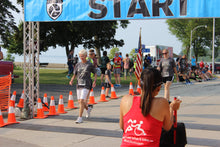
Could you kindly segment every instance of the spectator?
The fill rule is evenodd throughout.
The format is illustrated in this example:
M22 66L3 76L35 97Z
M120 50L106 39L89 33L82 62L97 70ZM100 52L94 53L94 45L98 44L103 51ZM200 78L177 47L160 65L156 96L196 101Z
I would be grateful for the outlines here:
M204 63L202 59L199 65L201 70L204 68Z
M107 55L107 51L105 51L104 50L103 55L101 58L101 67L100 65L101 73L101 83L103 87L103 78L105 74L106 69L107 71L107 67L106 67L108 62L110 62L109 57Z
M130 58L129 68L130 80L132 80L132 77L134 69L134 57L132 58Z
M76 54L75 57L73 59L73 67L75 67L75 66L78 62L78 56Z
M69 80L70 78L70 76L73 72L73 50L72 50L69 52L67 66L68 64L68 75L66 76Z
M191 68L192 72L194 72L196 68L196 60L194 56L193 56L191 60Z
M107 64L107 70L105 72L105 84L104 84L106 89L106 93L105 94L106 98L111 98L108 96L109 90L112 84L111 81L111 65L109 61Z
M127 76L129 71L129 67L130 59L128 54L125 55L127 56L123 59L124 67L124 76L125 80L127 80Z
M148 62L148 58L147 60L148 56L149 55L145 55L144 62L144 66L143 64L145 70L147 68L149 63Z
M84 49L79 52L79 56L81 60L81 62L77 63L74 70L73 75L73 76L70 81L69 84L72 85L75 78L77 77L77 83L76 87L77 93L77 97L79 104L80 108L79 109L79 116L75 122L77 123L81 123L83 122L82 117L82 115L85 108L87 111L86 117L88 118L90 115L90 114L92 107L88 106L87 103L89 95L91 89L96 86L96 78L97 80L96 70L93 64L92 64L86 59L87 55L86 49L85 51ZM93 73L95 77L93 83L91 77L91 73Z
M2 60L4 58L3 53L1 50L1 46L0 49L0 60Z
M150 55L149 53L147 58L148 62L148 67L151 67L152 60Z
M168 130L172 127L173 121L173 111L178 110L180 105L181 101L177 99L170 104L170 106L167 100L161 97L156 97L160 91L162 82L162 77L160 73L157 69L151 68L146 68L141 74L141 89L142 91L141 96L135 96L127 95L122 98L120 106L120 127L123 131L123 135L121 147L134 146L146 146L159 147L162 128Z
M169 102L170 98L170 87L174 78L174 72L176 75L177 81L179 81L178 75L177 73L176 66L175 62L173 58L169 57L168 51L169 50L165 49L162 51L163 57L160 62L157 69L160 71L161 71L162 76L162 80L164 84L164 96Z
M113 59L114 63L114 71L115 83L116 81L115 87L121 87L120 82L120 78L121 68L121 64L122 60L119 56L119 54L117 51L115 54L115 58Z

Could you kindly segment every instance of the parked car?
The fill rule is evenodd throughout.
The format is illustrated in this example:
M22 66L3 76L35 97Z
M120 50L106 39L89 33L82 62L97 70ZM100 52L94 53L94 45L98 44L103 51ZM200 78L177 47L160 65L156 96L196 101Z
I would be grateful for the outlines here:
M9 61L0 61L0 77L8 75L11 73L12 75L12 81L13 83L15 77L16 78L19 76L15 76L13 73L13 71L14 65L13 67L13 62Z
M219 63L215 62L214 67L214 72L216 73L220 73L220 63L218 62ZM212 70L212 63L210 63L210 70Z

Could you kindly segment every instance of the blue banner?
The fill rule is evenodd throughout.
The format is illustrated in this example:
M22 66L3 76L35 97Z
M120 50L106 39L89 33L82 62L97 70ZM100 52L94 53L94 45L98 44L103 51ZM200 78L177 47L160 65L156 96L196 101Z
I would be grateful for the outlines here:
M220 0L25 0L24 5L25 21L84 21L107 20L119 20L142 19L156 19L163 18L167 19L172 18L197 18L220 17L220 13L219 8L220 4Z

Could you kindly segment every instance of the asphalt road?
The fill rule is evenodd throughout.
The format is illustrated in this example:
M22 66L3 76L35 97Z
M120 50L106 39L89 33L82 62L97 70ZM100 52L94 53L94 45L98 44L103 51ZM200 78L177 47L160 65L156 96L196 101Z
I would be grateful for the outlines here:
M69 147L67 146L85 147L89 146L94 147L111 147L120 146L122 133L118 123L119 119L119 112L120 98L115 100L110 100L109 102L99 103L95 105L90 119L84 119L84 123L80 124L75 124L74 121L76 120L78 113L78 109L68 111L68 113L44 119L32 119L24 121L20 121L20 124L12 125L0 128L0 147L20 146L25 147L34 146L51 146L58 147L62 146ZM220 79L216 79L216 80L198 83L194 83L193 85L187 85L180 83L171 85L171 97L178 96L182 99L181 109L178 112L178 122L184 122L186 127L187 139L188 143L187 146L192 147L205 147L209 146L216 147L220 147L220 83ZM49 94L48 95L52 94L56 97L66 92L68 97L68 87L45 85L46 87L41 86L42 90L42 95L46 90ZM119 96L122 96L128 93L128 85L123 85L122 88L117 88L115 93ZM101 89L97 86L96 95L96 102L99 98ZM163 96L163 89L159 92L159 96ZM7 123L7 117L3 120ZM50 86L51 90L45 89ZM19 91L18 87L15 88Z

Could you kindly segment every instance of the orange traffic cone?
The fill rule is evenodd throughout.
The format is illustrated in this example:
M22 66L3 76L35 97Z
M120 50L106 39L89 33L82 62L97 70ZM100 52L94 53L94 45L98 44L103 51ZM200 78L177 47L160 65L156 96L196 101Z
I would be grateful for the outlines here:
M140 95L141 93L141 88L138 83L137 87L137 91Z
M54 96L51 96L50 106L49 113L48 115L47 113L48 116L59 115L56 111L55 103L54 100Z
M118 98L115 91L113 84L111 84L111 98L109 99L117 99Z
M101 96L99 102L107 102L109 100L106 100L105 94L104 87L102 87L101 94Z
M14 91L12 96L11 97L10 101L11 100L13 104L13 107L15 107L16 94L16 91Z
M68 106L64 108L69 109L75 109L78 108L74 106L74 102L73 98L72 91L70 91L69 94Z
M45 116L44 113L42 106L41 100L42 99L38 98L38 104L37 113L37 117L35 117L33 118L42 119L47 117L49 116Z
M49 107L48 104L47 92L46 94L45 92L43 99L43 103L44 103L43 107L43 111L46 112L48 112L49 111L48 107ZM46 104L47 106L45 106Z
M6 124L4 122L1 111L0 109L0 127L6 126Z
M22 95L21 96L18 104L17 107L22 108L24 107L24 91L22 91Z
M91 89L90 94L89 103L87 104L97 104L95 101L94 97L94 93L93 89Z
M64 111L64 108L63 97L64 96L60 95L58 107L58 113L61 114L67 113L68 112Z
M21 122L16 122L15 114L14 103L12 100L10 100L9 105L8 119L8 123L7 121L6 125L14 124L19 123Z
M132 82L130 82L129 90L129 94L132 95L134 95L134 92Z

